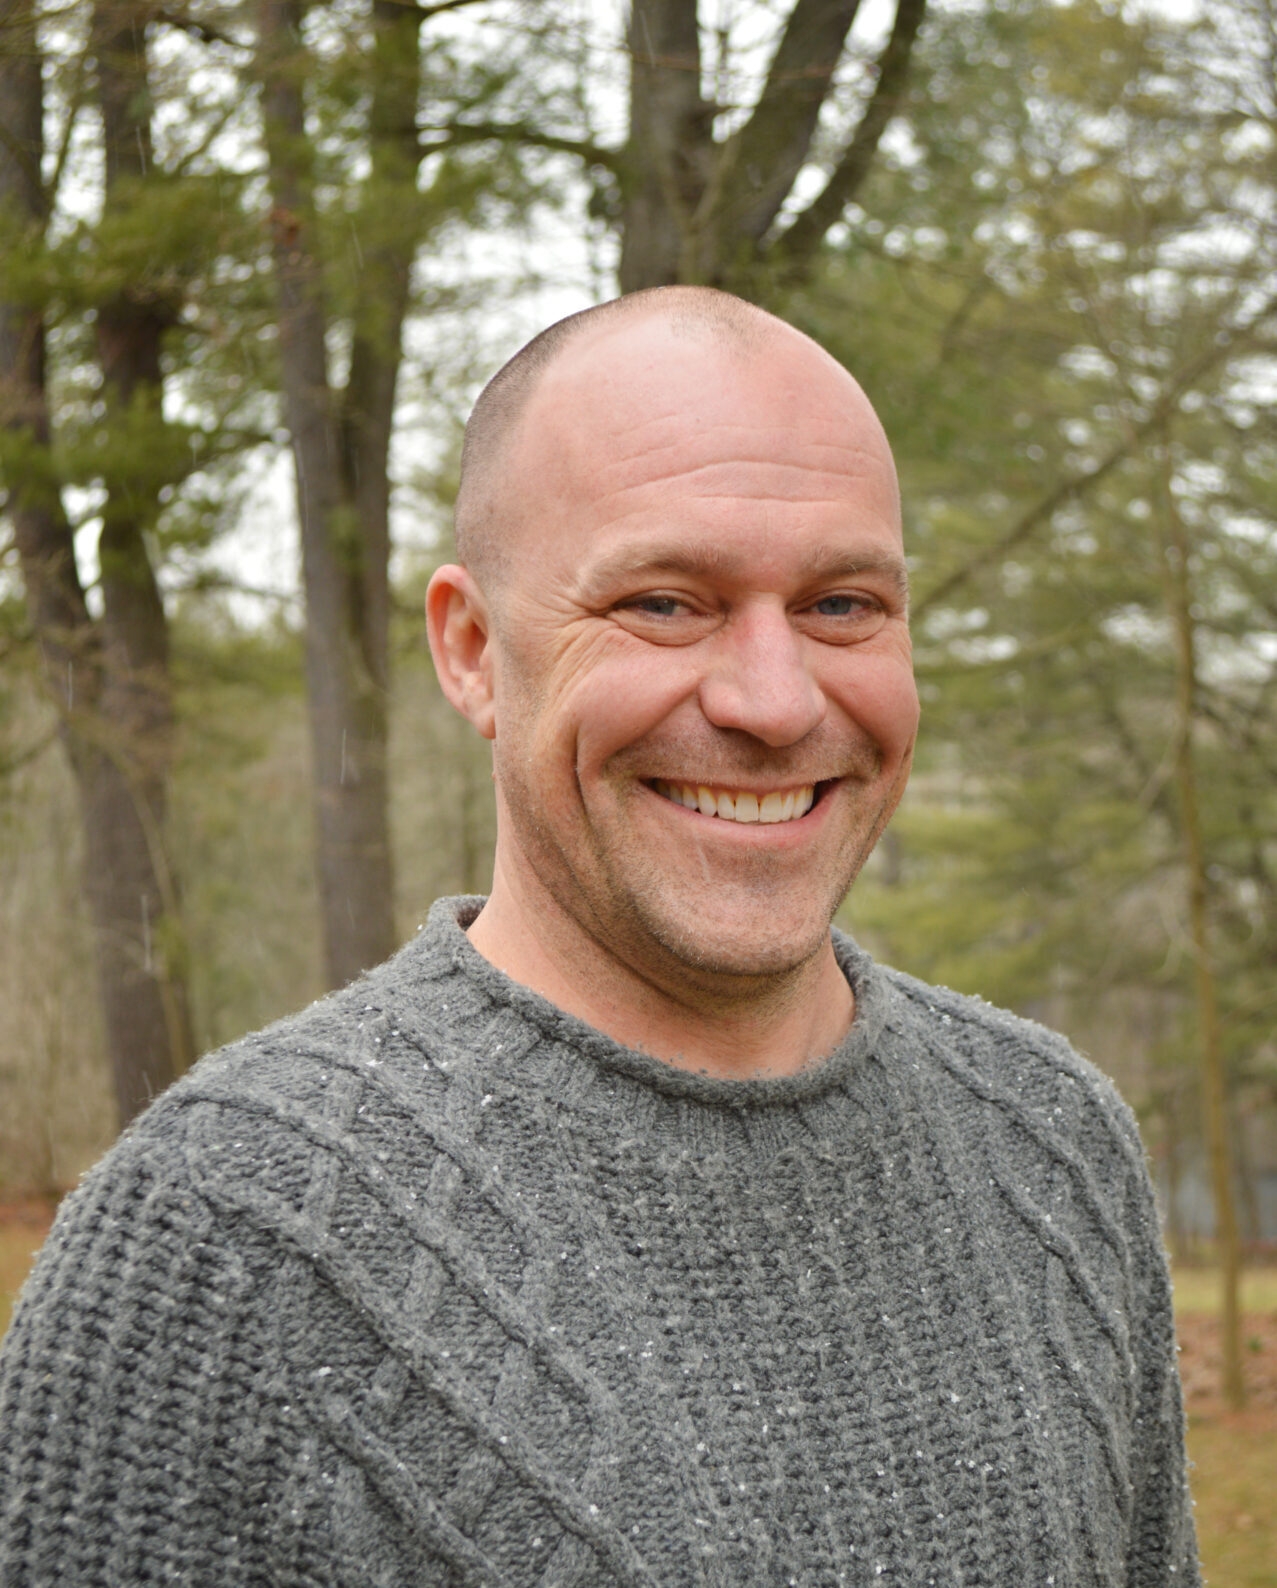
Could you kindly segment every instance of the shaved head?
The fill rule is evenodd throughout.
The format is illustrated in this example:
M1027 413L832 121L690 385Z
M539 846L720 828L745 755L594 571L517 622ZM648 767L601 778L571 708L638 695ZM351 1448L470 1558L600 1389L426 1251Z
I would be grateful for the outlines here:
M746 358L777 336L794 337L803 335L773 315L730 294L707 287L672 286L639 291L565 317L532 339L493 376L480 395L465 429L455 518L455 539L458 558L484 582L499 571L506 560L510 495L519 496L519 481L508 478L505 466L509 445L543 375L570 345L625 321L651 318L688 340L704 339Z

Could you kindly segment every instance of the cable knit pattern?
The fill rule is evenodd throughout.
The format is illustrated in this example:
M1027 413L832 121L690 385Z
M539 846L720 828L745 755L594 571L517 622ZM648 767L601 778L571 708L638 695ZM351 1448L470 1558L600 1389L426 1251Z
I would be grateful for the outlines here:
M0 1582L7 1588L148 1584L600 1588L605 1585L977 1585L1154 1588L1197 1583L1167 1275L1134 1121L1107 1081L1049 1031L874 965L845 937L835 944L858 1001L855 1026L835 1056L793 1077L733 1084L677 1070L617 1045L504 977L473 951L462 930L480 901L442 901L415 942L356 986L203 1061L151 1108L66 1202L22 1299L0 1361Z

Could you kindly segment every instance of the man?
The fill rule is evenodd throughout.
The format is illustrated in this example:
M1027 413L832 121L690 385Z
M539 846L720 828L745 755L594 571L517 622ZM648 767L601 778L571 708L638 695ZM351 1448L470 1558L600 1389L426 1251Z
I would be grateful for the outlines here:
M499 827L491 898L440 902L418 939L357 985L207 1060L169 1092L68 1201L19 1311L4 1366L2 1582L16 1584L808 1584L1159 1585L1197 1581L1165 1263L1135 1126L1110 1086L1057 1036L984 1005L879 968L829 923L904 788L916 726L896 479L886 441L864 395L843 370L794 329L721 293L667 288L572 317L529 345L484 391L467 432L456 564L439 570L427 596L431 643L447 696L493 744Z

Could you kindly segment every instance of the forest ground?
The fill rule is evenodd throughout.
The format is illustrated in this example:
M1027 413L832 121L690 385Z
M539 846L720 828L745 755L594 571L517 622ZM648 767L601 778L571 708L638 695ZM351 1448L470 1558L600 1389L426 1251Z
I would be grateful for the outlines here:
M1188 1438L1204 1574L1211 1588L1277 1588L1277 1264L1248 1270L1242 1294L1248 1406L1241 1414L1226 1411L1219 1396L1218 1275L1206 1266L1179 1267L1175 1277L1177 1323L1181 1347L1181 1370L1189 1419ZM54 1203L39 1198L0 1203L0 1335L7 1326L12 1304L51 1221Z

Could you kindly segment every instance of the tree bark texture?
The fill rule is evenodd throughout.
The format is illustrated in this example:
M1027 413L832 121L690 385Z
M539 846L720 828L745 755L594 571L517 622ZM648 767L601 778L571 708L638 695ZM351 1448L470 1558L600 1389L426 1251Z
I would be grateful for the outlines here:
M859 0L797 0L780 31L760 97L746 121L724 141L715 141L712 124L719 108L702 98L697 0L633 0L627 39L631 61L629 138L622 162L622 240L619 283L623 292L678 282L721 286L756 298L768 271L792 282L808 271L822 242L868 175L880 138L901 100L927 0L898 0L893 28L875 64L875 84L856 124L829 166L824 187L787 227L777 228L779 215L811 153L819 119L859 7Z
M422 209L416 183L419 152L416 127L420 15L394 0L373 0L369 124L369 170L353 232L361 261L349 375L343 390L330 381L327 353L328 316L321 270L313 180L314 156L305 125L306 52L301 36L302 0L263 0L259 13L259 70L272 199L272 247L279 298L279 339L285 418L293 442L307 612L306 660L313 755L317 866L323 922L325 970L329 985L341 985L388 955L395 946L387 771L389 640L389 446L412 264L421 233Z
M0 305L0 376L7 458L6 509L14 527L30 615L76 782L85 833L85 893L93 926L105 1033L121 1125L129 1120L187 1064L192 1047L181 952L176 882L166 842L166 811L173 725L166 623L144 538L156 501L139 498L140 481L109 477L110 445L101 544L103 616L92 621L78 575L52 449L53 436L46 391L46 333L41 308L6 294ZM49 208L40 175L43 148L41 75L31 0L21 0L7 11L0 66L0 205L6 212L6 230L38 251ZM150 145L145 98L145 20L98 11L94 17L100 104L116 155L108 160L108 195L131 157L119 153L128 140L143 159ZM159 334L125 297L99 310L98 340L108 430L124 404L159 403Z
M622 293L686 280L691 267L688 245L713 166L715 150L712 135L713 107L703 99L700 87L701 59L696 5L685 0L633 0L627 38L630 60L630 131L624 169L624 198L620 284Z

